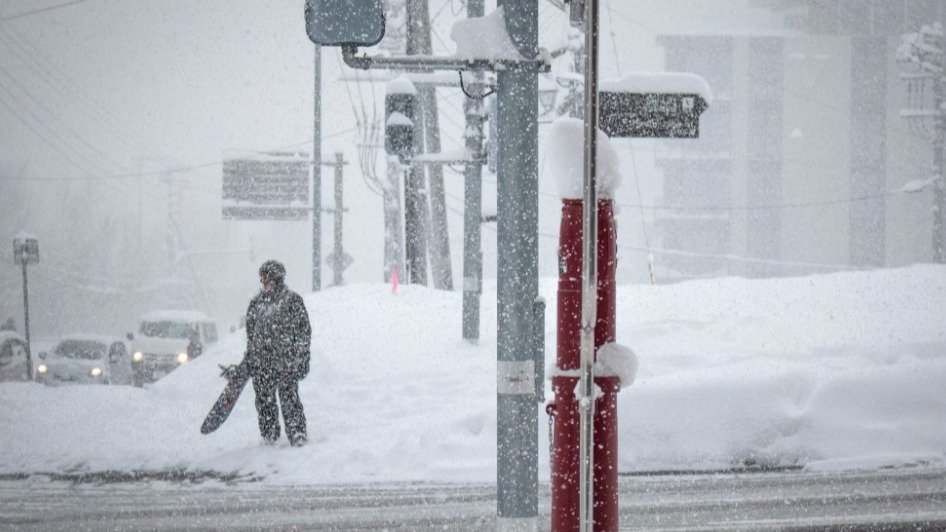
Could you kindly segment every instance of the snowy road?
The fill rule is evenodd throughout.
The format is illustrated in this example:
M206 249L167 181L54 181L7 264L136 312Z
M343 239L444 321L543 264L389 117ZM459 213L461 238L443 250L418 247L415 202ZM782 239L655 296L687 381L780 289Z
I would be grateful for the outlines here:
M61 529L84 530L198 529L218 528L234 530L264 529L339 530L395 529L412 530L495 530L495 489L489 486L423 485L273 488L252 484L226 486L215 481L191 486L162 482L104 485L71 484L35 477L25 480L0 482L0 528L30 530ZM621 525L625 530L704 530L847 529L846 525L874 525L885 530L946 530L946 470L915 469L864 473L784 473L643 477L621 477ZM549 502L547 487L541 493L542 528L547 529Z

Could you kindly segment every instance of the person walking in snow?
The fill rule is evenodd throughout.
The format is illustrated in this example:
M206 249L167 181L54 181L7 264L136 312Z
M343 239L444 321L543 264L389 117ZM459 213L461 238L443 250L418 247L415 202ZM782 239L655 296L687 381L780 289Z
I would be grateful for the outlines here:
M261 265L259 272L262 289L250 302L246 315L247 349L243 360L237 367L239 371L248 371L253 381L260 432L265 443L274 443L280 438L279 409L280 404L286 433L292 446L302 446L307 442L306 420L299 394L299 382L309 373L311 331L310 320L301 296L287 288L284 281L286 272L284 267L279 261L269 260Z

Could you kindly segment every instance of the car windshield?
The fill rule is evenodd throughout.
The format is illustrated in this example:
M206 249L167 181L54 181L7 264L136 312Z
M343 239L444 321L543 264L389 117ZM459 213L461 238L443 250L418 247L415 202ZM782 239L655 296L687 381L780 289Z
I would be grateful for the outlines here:
M147 321L141 323L140 332L141 336L149 337L173 339L188 339L193 328L191 324L179 323L168 321Z
M94 360L103 358L106 352L106 346L100 342L87 340L64 340L58 344L55 350L56 355L67 358L89 360Z

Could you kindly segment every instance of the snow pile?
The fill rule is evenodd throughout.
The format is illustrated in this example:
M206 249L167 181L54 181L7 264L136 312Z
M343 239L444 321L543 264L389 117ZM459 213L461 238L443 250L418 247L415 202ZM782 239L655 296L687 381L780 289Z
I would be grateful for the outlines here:
M599 91L606 92L641 93L692 94L700 95L708 106L712 103L712 92L707 82L701 77L695 74L679 72L631 72L622 78L615 80L602 80L599 85Z
M626 346L611 342L603 345L597 350L595 376L617 376L620 380L622 388L630 386L635 381L639 365L637 357L633 350Z
M483 17L458 20L453 26L450 34L457 46L456 57L467 60L482 59L509 60L520 60L524 59L515 46L506 29L503 6Z
M633 347L641 362L636 382L618 395L620 470L703 469L749 465L801 465L813 470L931 464L943 466L946 449L946 327L946 267L916 266L910 268L773 280L717 279L662 286L618 286L617 339ZM226 337L202 356L146 389L122 386L44 386L33 383L0 383L0 473L59 472L182 468L264 476L264 483L291 484L415 481L496 482L496 285L484 286L481 345L474 347L461 342L462 294L403 285L396 297L385 284L338 287L305 297L314 327L312 372L299 388L309 421L310 444L302 449L260 445L251 386L244 393L228 421L215 433L202 437L198 426L224 385L216 365L237 362L245 346L242 332ZM539 404L540 479L548 481L548 427L544 406ZM555 360L556 315L547 313L547 361ZM631 370L630 357L602 357L613 372ZM556 279L545 279L539 292L548 300L555 297Z
M546 137L544 152L546 154L542 170L545 179L554 179L563 198L581 199L584 195L584 122L574 118L560 118L552 124ZM597 172L596 181L598 194L603 197L613 197L614 192L621 184L620 161L616 150L612 145L608 136L599 129L597 137Z

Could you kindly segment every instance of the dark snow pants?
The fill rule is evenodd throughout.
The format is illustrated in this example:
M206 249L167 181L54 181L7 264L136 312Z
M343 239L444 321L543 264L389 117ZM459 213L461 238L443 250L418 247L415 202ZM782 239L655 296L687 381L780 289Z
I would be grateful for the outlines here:
M298 380L289 375L268 375L253 378L260 432L264 440L268 442L275 442L280 438L279 406L281 406L286 432L290 442L294 444L305 442L306 434L306 420L302 404L299 397Z

